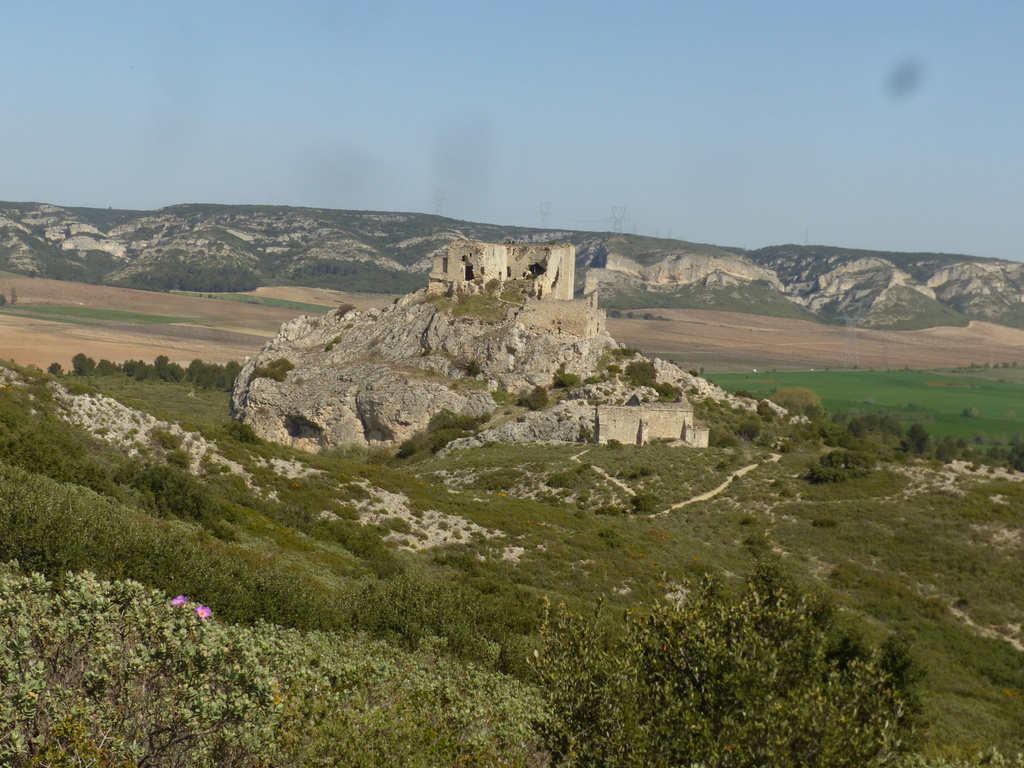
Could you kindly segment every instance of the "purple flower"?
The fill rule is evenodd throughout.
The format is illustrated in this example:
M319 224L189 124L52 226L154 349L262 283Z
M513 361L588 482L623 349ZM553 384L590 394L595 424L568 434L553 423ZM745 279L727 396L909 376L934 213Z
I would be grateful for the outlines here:
M200 619L205 619L209 618L212 614L212 609L208 607L203 605L199 605L195 610L197 615Z
M179 595L171 601L172 606L176 607L180 607L184 605L188 602L188 597L183 595Z

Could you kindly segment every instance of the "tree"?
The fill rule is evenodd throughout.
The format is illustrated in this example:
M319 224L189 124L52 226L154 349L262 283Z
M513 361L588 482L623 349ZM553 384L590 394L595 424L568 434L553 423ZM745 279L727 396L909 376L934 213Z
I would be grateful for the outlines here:
M704 765L727 766L882 766L912 746L918 707L914 685L920 674L902 642L892 638L877 649L835 627L835 610L822 599L801 593L771 567L760 568L740 594L731 596L712 580L690 587L680 603L661 603L629 621L621 637L602 630L601 620L589 621L562 609L550 614L542 629L543 649L534 659L534 669L549 698L552 716L539 726L554 757L568 764L619 767Z
M18 300L17 292L16 287L12 286L11 291L10 302L12 306L16 304Z
M905 439L903 442L904 447L907 452L919 455L923 455L928 452L930 445L930 437L925 427L919 423L914 423L908 428Z
M63 369L60 363L55 362L51 363L47 370L48 373L55 376L63 375Z
M121 373L120 367L111 361L105 358L96 363L95 374L99 376L111 376Z
M813 390L803 387L777 389L771 396L770 400L795 415L804 415L810 418L821 418L824 413L820 398Z
M79 376L85 376L90 375L94 372L96 365L95 361L91 357L87 357L84 353L77 353L72 359L73 374Z

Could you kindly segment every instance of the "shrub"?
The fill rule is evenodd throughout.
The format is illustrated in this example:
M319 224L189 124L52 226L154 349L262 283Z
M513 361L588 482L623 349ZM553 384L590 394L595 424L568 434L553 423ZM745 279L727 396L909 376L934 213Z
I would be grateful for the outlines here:
M285 358L279 358L272 361L265 366L258 366L254 368L252 375L252 379L261 378L268 378L280 382L285 381L288 372L294 368L294 364Z
M419 768L450 764L479 768L496 765L527 766L538 748L529 723L546 720L543 702L533 688L435 652L438 644L425 643L423 652L405 653L372 641L319 632L304 634L265 624L250 628L226 625L160 593L129 581L102 582L89 575L71 576L58 588L38 576L1 575L0 591L0 764L14 768L82 765L176 767L339 765L381 766L397 764Z
M547 390L543 387L537 386L531 392L522 394L517 402L517 405L528 408L530 410L537 411L542 410L549 405L549 398Z
M251 425L232 421L224 425L224 429L231 438L241 443L248 444L257 444L262 441L256 434Z
M758 417L750 416L740 421L736 428L736 435L741 438L747 440L754 440L761 434L761 421Z
M678 400L681 392L679 388L667 382L656 382L652 385L658 393L660 402L674 402Z
M0 579L0 637L4 638L1 698L5 704L0 725L0 756L8 766L93 764L212 765L220 754L238 761L264 752L279 699L274 679L259 662L261 648L248 633L203 620L183 606L176 610L168 600L132 581L106 585L87 574L73 577L58 591L39 575Z
M842 482L857 477L865 476L873 470L875 465L875 456L865 452L840 449L826 454L820 457L817 464L812 465L809 469L807 479L813 483L833 483Z
M657 512L659 506L657 498L654 494L646 491L640 491L631 498L632 511L636 514L648 515Z
M560 607L550 614L542 629L543 649L533 668L549 698L553 718L540 728L556 760L575 765L644 766L718 765L723 766L771 765L781 768L814 765L861 767L888 765L911 746L915 728L917 671L904 646L893 639L874 650L856 637L839 634L833 624L834 610L826 602L800 593L769 569L760 569L739 595L728 595L712 581L690 586L683 602L657 604L628 621L623 635L615 638L603 628L600 619L589 621Z
M446 409L442 409L431 418L426 429L416 434L401 444L396 454L398 458L408 458L422 452L436 453L454 440L469 435L490 418L487 414L476 416L465 414L456 414Z
M553 377L553 387L559 389L571 389L578 386L581 380L579 375L561 372Z
M646 360L630 362L626 367L624 372L627 379L632 386L647 386L654 387L656 383L656 370L652 361Z

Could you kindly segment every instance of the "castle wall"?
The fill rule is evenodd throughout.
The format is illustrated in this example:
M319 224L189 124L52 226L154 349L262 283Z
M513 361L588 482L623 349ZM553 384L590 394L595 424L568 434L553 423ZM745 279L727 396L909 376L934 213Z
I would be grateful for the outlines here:
M584 337L595 336L605 331L605 312L597 307L596 295L582 300L529 300L520 312L517 320L524 328L544 333L567 334Z
M575 246L566 243L550 244L488 243L474 240L461 239L451 241L445 254L434 257L432 269L429 277L428 290L433 293L478 290L489 281L496 279L503 282L512 279L529 281L537 298L544 300L572 300L574 292L575 266Z
M597 405L595 416L595 441L602 444L614 439L624 444L643 445L655 440L663 439L679 441L695 447L707 447L709 435L708 428L699 427L694 423L692 407L688 403L666 404L617 405Z

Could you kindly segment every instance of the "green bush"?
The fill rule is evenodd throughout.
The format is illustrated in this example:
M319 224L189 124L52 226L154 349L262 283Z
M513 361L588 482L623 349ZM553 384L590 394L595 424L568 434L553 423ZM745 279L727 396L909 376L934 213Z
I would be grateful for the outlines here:
M807 479L813 483L839 483L857 477L867 476L875 467L875 457L869 453L842 449L838 449L820 457L817 463L812 465L808 470Z
M655 387L657 376L654 364L648 360L640 360L629 363L626 367L624 372L627 379L632 386L646 386Z
M288 372L294 369L294 364L285 358L279 358L272 361L265 366L259 366L255 367L252 373L252 379L261 378L268 378L280 382L285 381Z
M553 387L557 389L571 389L577 387L581 380L579 375L564 372L553 376Z
M652 493L645 491L640 491L631 498L631 502L632 509L635 514L648 515L653 514L658 511L659 505L657 497Z
M336 596L296 566L213 538L208 532L181 522L160 520L73 485L64 485L0 463L0 562L17 559L25 568L59 579L69 572L92 570L103 578L130 578L160 589L208 595L221 615L233 621L254 622L263 618L286 626L332 628L348 624Z
M573 765L669 767L689 765L802 767L807 766L886 766L914 744L917 671L900 642L888 641L876 650L834 628L834 611L827 603L799 593L768 570L759 571L740 595L729 595L710 580L690 587L681 603L660 603L630 620L621 636L608 633L600 620L589 621L562 608L553 612L542 629L543 651L536 658L535 671L549 699L553 717L540 728L555 759Z
M211 768L321 765L429 767L445 765L526 767L538 751L530 720L545 720L544 704L533 688L440 655L427 642L419 653L405 653L374 642L325 633L304 634L265 624L250 628L223 624L214 617L202 619L190 602L176 606L168 596L129 581L103 582L88 574L70 577L58 588L37 575L0 574L0 763L13 768L89 765Z
M517 403L519 406L528 408L530 410L537 411L542 410L549 405L549 398L547 390L543 387L537 386L531 392L521 395Z

